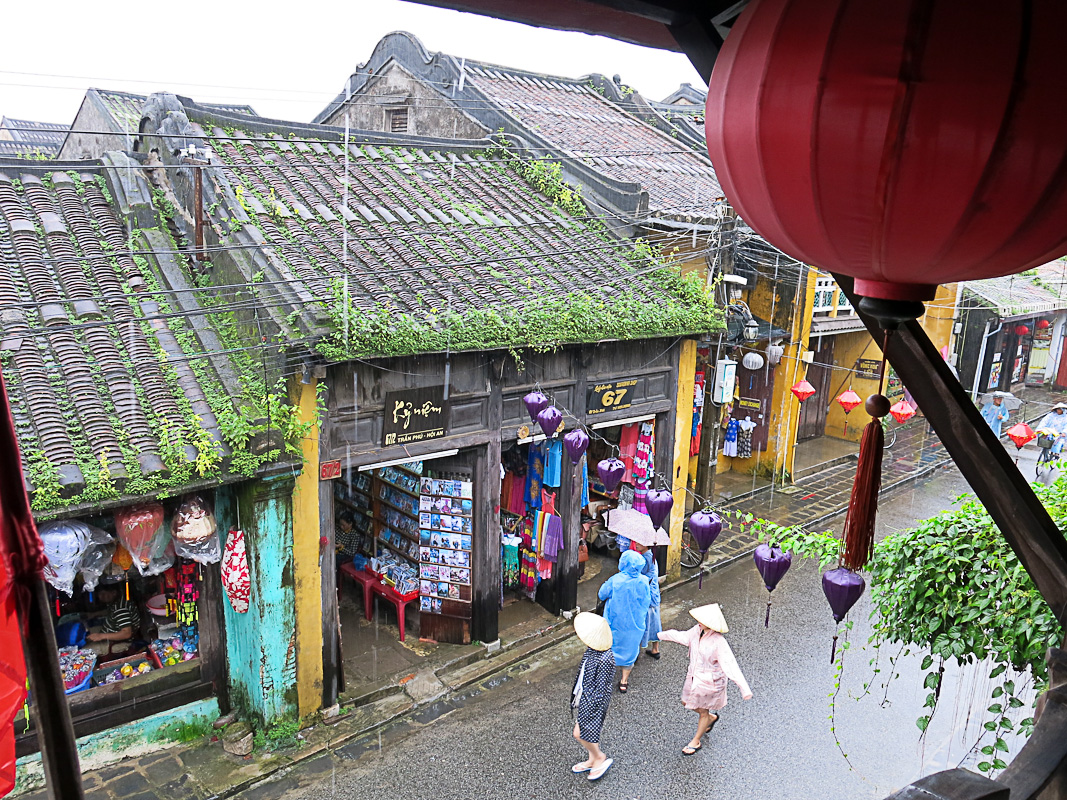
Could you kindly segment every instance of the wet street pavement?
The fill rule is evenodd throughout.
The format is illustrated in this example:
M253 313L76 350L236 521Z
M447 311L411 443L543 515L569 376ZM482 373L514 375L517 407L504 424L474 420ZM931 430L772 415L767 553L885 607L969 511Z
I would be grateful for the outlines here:
M836 678L829 656L834 626L813 562L796 563L774 593L770 628L763 627L767 593L748 558L705 578L702 590L694 582L665 596L663 627L690 628L689 607L719 601L731 628L728 639L756 696L746 703L731 684L728 705L700 754L686 758L680 752L693 732L696 716L682 708L678 699L688 657L681 647L664 643L661 661L640 657L626 695L614 694L601 745L616 763L595 785L569 771L584 756L569 734L573 725L567 704L581 647L574 638L471 688L463 697L423 709L413 718L293 768L281 777L240 794L245 798L401 798L405 800L516 799L571 797L781 800L835 797L882 798L921 775L961 764L972 767L976 759L966 755L980 732L991 687L979 668L947 667L941 701L924 741L915 724L926 696L919 667L922 653L900 654L898 648L868 649L870 600L866 594L849 617L855 622L831 721L831 700ZM968 487L954 467L883 499L879 520L882 533L904 528L943 509Z

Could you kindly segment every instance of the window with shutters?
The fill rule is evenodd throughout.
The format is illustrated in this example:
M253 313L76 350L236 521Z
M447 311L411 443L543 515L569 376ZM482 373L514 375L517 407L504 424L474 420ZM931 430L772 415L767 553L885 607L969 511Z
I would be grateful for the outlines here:
M408 108L391 109L387 113L388 130L393 133L404 133L408 132Z

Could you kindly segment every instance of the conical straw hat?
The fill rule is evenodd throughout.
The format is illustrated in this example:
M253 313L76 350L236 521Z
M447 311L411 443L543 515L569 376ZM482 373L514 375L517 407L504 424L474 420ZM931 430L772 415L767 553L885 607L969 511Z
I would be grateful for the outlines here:
M728 632L728 627L719 605L720 604L714 603L689 610L690 615L700 623L711 630L724 634Z
M606 651L612 647L612 634L609 624L602 616L588 612L581 612L575 618L575 632L579 639L589 647L598 651Z

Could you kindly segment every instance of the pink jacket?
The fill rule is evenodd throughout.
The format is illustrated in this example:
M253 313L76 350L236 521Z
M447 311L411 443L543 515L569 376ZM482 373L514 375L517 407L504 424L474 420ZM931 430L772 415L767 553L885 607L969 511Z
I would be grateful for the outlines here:
M691 710L702 709L718 710L727 705L726 679L732 680L739 688L744 699L749 699L753 694L738 666L733 653L724 637L716 632L710 632L702 637L700 625L696 625L691 629L684 631L668 630L660 632L658 637L661 642L674 642L689 647L689 666L681 697L686 708ZM704 674L711 682L714 688L708 692L693 691L692 686L695 674Z

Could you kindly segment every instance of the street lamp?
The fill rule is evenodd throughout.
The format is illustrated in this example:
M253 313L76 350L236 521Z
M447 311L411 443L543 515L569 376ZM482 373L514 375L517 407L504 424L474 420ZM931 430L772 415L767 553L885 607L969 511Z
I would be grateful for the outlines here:
M739 345L743 343L752 343L758 340L759 334L759 325L746 304L742 301L736 301L725 306L727 329L726 341L734 345Z

